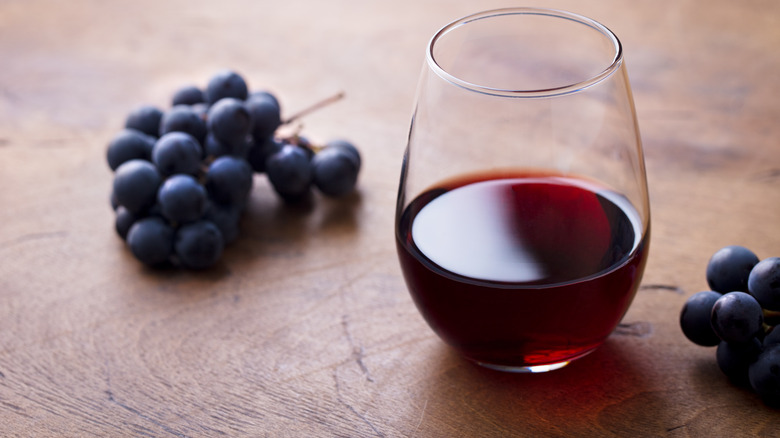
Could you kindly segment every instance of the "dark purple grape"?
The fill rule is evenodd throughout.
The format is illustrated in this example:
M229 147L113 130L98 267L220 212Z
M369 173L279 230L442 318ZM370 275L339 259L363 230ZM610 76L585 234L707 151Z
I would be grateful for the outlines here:
M162 264L167 262L173 251L174 233L174 229L170 226L162 219L155 216L137 220L130 229L127 235L127 242L133 254L138 260L147 265L154 266Z
M711 316L713 305L723 295L713 291L701 291L689 297L682 309L680 316L680 326L685 336L691 341L698 345L705 346L713 346L718 345L721 341L714 331L711 324Z
M749 368L748 376L751 386L755 392L761 396L764 401L771 405L776 406L780 405L780 345L772 345L761 353L758 358Z
M170 177L163 183L158 192L158 202L161 208L161 212L166 219L178 224L195 221L201 218L206 208L208 196L205 189L192 175L178 174Z
M309 193L312 182L312 177L311 164L307 154L302 148L296 145L286 144L279 151L269 157L266 162L266 173L271 184L275 191L279 195L286 201L297 201L304 198Z
M122 206L118 206L115 213L115 229L118 235L124 240L126 240L128 231L131 227L136 221L138 217Z
M763 345L765 349L772 345L776 345L780 344L780 330L778 326L774 326L771 331L766 334L763 340Z
M324 194L333 197L341 197L350 193L354 190L357 180L359 170L360 162L359 158L356 159L352 152L347 149L339 147L328 146L316 154L311 161L312 166L313 182L318 189Z
M281 124L281 118L278 103L268 98L252 97L245 102L246 107L251 115L252 121L252 134L256 141L272 136Z
M248 100L256 99L260 100L265 99L271 101L277 108L281 113L281 106L279 101L277 97L272 93L268 91L264 90L258 90L260 91L255 91L250 94L247 99Z
M241 100L246 100L248 95L248 88L246 82L240 75L233 71L229 70L221 70L211 77L208 83L205 93L208 105L212 105L221 99L226 97L235 98Z
M204 157L216 158L225 155L229 155L230 151L229 147L224 144L214 137L213 133L209 132L206 137L203 145Z
M706 279L711 289L718 292L725 293L736 291L748 292L748 278L750 273L753 268L759 261L758 257L750 250L741 246L732 245L722 248L715 252L709 261L706 270Z
M752 340L744 344L738 344L723 342L719 342L716 352L716 357L717 363L722 372L735 384L747 386L749 384L748 377L748 370L750 365L755 362L762 350L762 344L757 338L753 338Z
M227 245L235 241L239 234L239 227L241 216L241 208L236 206L218 204L210 201L204 215L204 219L215 224L222 234L224 244Z
M209 107L209 105L205 103L199 103L195 104L189 106L195 114L205 122L207 121L207 115Z
M162 136L156 143L152 151L152 160L163 176L167 176L179 173L184 174L196 175L200 170L202 154L202 150L197 140L187 133L181 132L171 132Z
M175 239L174 250L177 257L182 266L192 269L205 269L215 264L221 256L224 246L223 236L218 228L214 223L204 220L195 222L184 225L178 229Z
M162 177L156 167L151 163L145 160L135 159L126 162L119 166L114 174L113 187L113 192L119 205L123 206L132 213L138 215L143 213L155 204L156 200L157 191L162 181Z
M129 129L125 128L113 137L108 146L107 151L107 160L109 166L113 172L121 164L132 159L138 159L151 160L151 152L156 140L156 138L134 129Z
M222 156L213 161L206 174L205 186L211 199L218 203L237 206L243 205L248 197L253 185L253 172L251 167L247 161L240 158L229 156Z
M161 137L168 133L175 132L182 132L191 135L198 143L202 145L208 130L206 123L202 117L190 106L186 105L178 105L173 107L164 113L160 123L159 134Z
M188 85L180 88L175 92L172 98L172 106L181 105L193 105L206 102L205 93L198 87L194 85Z
M750 294L754 296L765 309L776 311L780 311L780 257L771 257L763 260L756 264L750 273L748 281L748 287Z
M262 173L266 171L266 162L269 157L281 150L284 145L285 144L272 137L268 137L261 141L255 140L248 152L247 159L255 172Z
M359 170L360 170L362 163L361 157L359 152L357 148L350 142L346 140L342 139L330 140L326 145L327 148L339 148L352 156Z
M159 108L149 105L143 105L130 112L125 121L125 128L134 129L156 138L159 134L160 125L163 113Z
M711 322L714 331L722 341L733 343L746 343L762 334L763 310L754 297L744 292L736 291L726 293L715 302L712 309Z
M230 148L239 147L245 144L247 138L250 134L252 127L252 118L244 102L234 98L223 98L218 101L209 109L207 117L207 125L210 133L219 141Z

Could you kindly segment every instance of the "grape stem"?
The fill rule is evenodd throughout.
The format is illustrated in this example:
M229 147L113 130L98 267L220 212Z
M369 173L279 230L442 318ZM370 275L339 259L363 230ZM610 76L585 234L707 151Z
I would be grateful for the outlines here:
M313 112L338 101L342 99L346 94L342 91L341 91L329 97L315 103L282 120L282 125L287 125Z
M763 314L765 326L765 331L769 331L773 326L780 324L780 311L778 311L763 309Z
M763 310L764 317L770 318L775 317L780 317L780 311L776 310L761 309Z

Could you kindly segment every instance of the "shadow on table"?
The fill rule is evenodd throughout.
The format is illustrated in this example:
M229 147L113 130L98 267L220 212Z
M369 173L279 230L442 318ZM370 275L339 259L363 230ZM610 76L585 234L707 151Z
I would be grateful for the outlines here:
M272 194L266 193L253 199L250 203L242 218L239 238L225 250L230 252L232 247L238 247L240 252L251 256L266 255L273 255L276 250L294 252L300 249L306 249L306 243L315 234L319 237L341 236L353 234L358 228L358 218L363 202L363 194L358 190L342 198L334 199L313 192L307 197L296 202L285 202Z
M656 434L666 434L670 420L664 417L664 402L661 394L653 391L642 367L641 358L633 356L628 342L613 337L593 353L559 370L541 374L518 374L495 371L481 367L462 358L443 345L439 355L441 363L435 368L438 372L428 378L429 385L420 396L427 399L419 430L446 430L461 436L470 436L477 433L481 436L601 436L614 434L620 436Z

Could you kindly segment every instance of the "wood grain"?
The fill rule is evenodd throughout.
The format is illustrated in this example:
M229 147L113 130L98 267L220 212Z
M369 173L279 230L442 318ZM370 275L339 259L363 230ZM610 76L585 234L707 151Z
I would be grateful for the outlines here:
M643 286L622 325L600 350L564 369L543 375L508 375L479 368L454 355L427 327L408 296L398 267L393 240L394 200L416 84L427 39L444 23L481 8L504 6L512 2L426 1L362 2L354 0L270 2L140 1L133 2L10 0L0 3L0 341L0 436L19 436L427 436L780 436L780 413L765 406L753 393L730 385L715 365L714 350L692 345L682 336L676 321L686 296L706 288L703 269L714 250L729 244L747 245L762 257L780 255L780 80L780 2L754 0L742 2L692 0L649 2L607 1L592 5L573 1L538 1L538 5L572 10L606 23L623 41L646 154L651 194L653 237ZM364 154L358 194L338 202L317 197L309 208L286 208L258 175L240 238L208 272L155 271L139 266L115 234L108 200L111 176L104 149L130 109L144 102L167 106L174 88L187 83L203 84L212 73L227 66L241 72L253 87L276 91L287 115L341 90L345 100L305 118L304 130L315 139L350 137Z

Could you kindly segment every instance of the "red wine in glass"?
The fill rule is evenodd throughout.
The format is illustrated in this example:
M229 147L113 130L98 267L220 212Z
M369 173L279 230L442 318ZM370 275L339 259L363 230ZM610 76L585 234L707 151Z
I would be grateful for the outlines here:
M543 172L519 171L514 173L492 173L455 177L420 194L399 213L396 223L396 236L399 260L409 291L422 315L437 334L466 357L483 365L503 369L532 370L560 366L586 354L602 344L620 321L633 299L645 265L649 234L642 225L639 214L627 198L593 181Z

